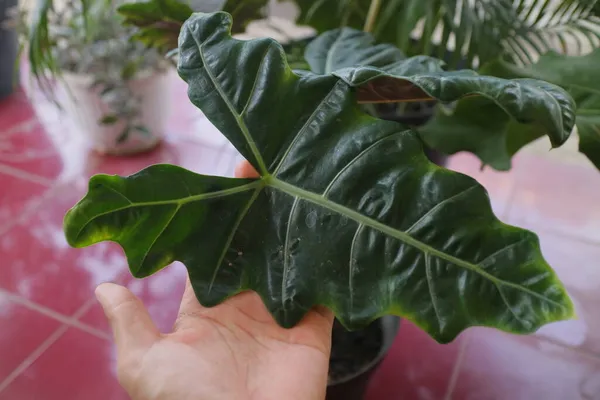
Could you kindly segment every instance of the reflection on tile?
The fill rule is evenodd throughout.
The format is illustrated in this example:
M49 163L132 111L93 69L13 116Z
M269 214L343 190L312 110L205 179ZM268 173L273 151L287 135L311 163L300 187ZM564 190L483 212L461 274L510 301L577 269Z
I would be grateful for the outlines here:
M68 246L62 228L64 214L82 195L81 191L71 186L54 188L55 194L44 200L43 206L39 208L35 214L13 226L0 237L0 254L2 254L2 267L0 271L0 287L66 315L71 315L88 299L92 296L93 290L98 283L115 279L128 267L120 247L113 243L102 243L83 249L74 249Z
M368 391L367 400L392 400L399 399L424 400L443 399L449 384L451 375L461 347L461 341L465 340L462 335L450 344L444 345L438 344L425 333L408 321L402 321L399 333L390 352L371 380Z
M0 136L7 134L13 131L22 129L32 124L36 116L35 111L26 95L24 91L20 90L10 96L0 101Z
M8 226L13 224L26 210L36 208L48 189L46 185L17 177L0 172L0 232L3 232Z
M0 383L10 374L39 346L55 331L62 325L57 321L25 307L14 303L8 300L0 291ZM1 393L0 398L4 398Z
M541 228L561 233L586 240L600 243L600 180L600 173L592 167L559 163L555 161L539 157L530 156L523 160L519 168L514 198L511 204L508 222L535 230Z
M478 328L471 332L461 368L452 398L463 400L530 400L534 399L555 400L588 400L600 398L600 359L583 356L564 348L538 339L534 336L515 336L488 329Z
M578 318L574 320L555 323L541 329L538 334L551 338L572 347L576 347L587 352L592 352L600 356L600 314L597 309L600 302L600 269L598 263L600 256L600 245L584 243L567 236L553 234L545 231L539 231L542 253L566 287L575 304Z
M93 175L102 173L114 175L127 176L138 172L143 169L156 164L174 164L198 173L213 175L225 175L228 170L228 165L221 165L221 159L227 156L221 150L195 143L169 138L152 151L127 157L121 157L100 155L92 151L83 150L74 148L63 154L65 169L63 173L63 181L78 181L79 185L84 184Z
M190 114L185 117L171 123L168 128L168 136L181 140L185 140L208 146L214 148L220 148L226 144L228 140L198 109L194 109Z
M47 179L53 179L59 176L62 170L62 163L58 152L46 134L45 130L35 118L22 124L17 125L0 133L0 166L5 166L23 171L33 175L37 175Z
M78 330L71 328L51 346L30 366L9 385L0 395L3 399L36 400L42 399L47 400L79 399L92 400L125 400L130 399L118 383L115 372L115 350L113 344Z
M508 172L500 172L487 167L482 171L481 168L481 162L477 157L470 153L460 153L451 157L446 168L471 176L484 186L488 192L491 199L492 208L499 219L504 220L504 214L515 183L515 175L514 171ZM518 168L520 159L518 157L513 160L514 168Z

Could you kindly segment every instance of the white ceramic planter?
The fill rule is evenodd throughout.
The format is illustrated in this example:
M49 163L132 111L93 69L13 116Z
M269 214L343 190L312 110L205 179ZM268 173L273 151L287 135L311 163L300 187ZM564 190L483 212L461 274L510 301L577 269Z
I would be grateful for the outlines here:
M84 137L96 151L103 154L124 155L139 153L147 151L155 147L161 140L168 121L170 101L170 88L168 76L168 72L141 73L138 78L131 81L130 85L133 95L141 99L141 106L139 120L135 121L135 125L141 125L148 129L147 133L132 130L127 139L121 142L117 140L125 127L125 122L121 121L111 125L102 124L98 122L105 116L111 113L109 108L99 95L99 90L90 89L92 77L67 73L62 74L67 94L65 100L61 103L70 117L74 118Z

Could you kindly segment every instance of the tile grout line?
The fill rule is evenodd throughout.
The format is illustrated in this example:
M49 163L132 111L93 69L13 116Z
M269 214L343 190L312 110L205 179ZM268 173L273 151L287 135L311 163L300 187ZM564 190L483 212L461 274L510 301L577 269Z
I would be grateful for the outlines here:
M42 305L36 303L12 293L8 292L4 289L0 289L0 295L4 296L14 303L24 306L24 307L67 325L77 328L103 340L111 341L111 336L107 333L91 326L78 320L94 303L93 299L88 301L71 317L62 314Z
M26 204L24 208L17 217L11 220L4 225L0 226L0 235L5 233L9 230L16 225L21 223L25 221L31 217L32 213L39 209L43 205L44 201L52 199L56 194L56 186L52 186L40 196L34 200Z
M23 361L0 383L0 394L22 373L30 366L49 348L68 330L69 326L63 324L57 329L45 340Z
M452 394L456 386L464 357L468 344L470 337L468 336L464 341L460 343L459 348L459 354L458 354L450 377L444 398L444 400L452 400Z
M0 383L0 394L19 376L30 366L47 350L66 333L68 329L76 326L66 323L64 323L58 328L46 339ZM89 299L73 314L72 319L77 319L90 309L95 302L95 299ZM9 298L15 295L9 294ZM3 295L5 291L1 290Z
M600 356L592 351L587 351L584 349L577 347L570 346L564 343L559 340L551 338L546 336L535 334L531 334L537 340L541 342L545 342L561 348L568 351L576 354L585 358L589 360L598 361L600 360Z
M39 125L38 119L34 116L29 119L12 126L4 131L0 131L0 138L7 137L23 132L27 133L32 131L35 126Z
M53 180L46 178L8 166L9 165L0 164L0 173L1 173L31 182L39 184L45 186L50 187L54 184Z

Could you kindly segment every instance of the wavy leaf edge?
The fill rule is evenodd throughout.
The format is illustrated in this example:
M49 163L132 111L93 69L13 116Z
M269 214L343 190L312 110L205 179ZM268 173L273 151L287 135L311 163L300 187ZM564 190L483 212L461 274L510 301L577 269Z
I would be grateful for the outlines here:
M499 278L489 274L476 265L469 264L460 259L452 260L452 255L448 255L439 250L432 248L426 243L421 242L415 239L407 233L397 229L392 228L380 222L347 207L329 200L322 194L320 195L293 185L281 180L276 177L277 168L273 174L270 174L260 152L256 147L256 145L252 146L252 137L247 131L248 135L247 139L253 152L257 159L259 172L261 172L262 177L237 188L234 192L245 191L255 189L255 194L266 187L271 187L295 197L306 201L330 210L354 220L361 226L366 226L396 238L410 246L413 246L422 251L426 254L440 256L447 261L485 276L487 274L495 284L502 283ZM70 227L74 226L73 220L76 214L83 212L81 205L88 201L91 196L94 189L104 185L106 182L117 181L124 182L127 178L122 178L114 176L102 175L97 175L90 180L90 185L88 193L81 202L70 210L65 217L65 229L69 244L75 247L83 247L106 240L115 241L122 247L126 254L128 251L119 241L104 237L98 237L91 241L79 242L80 235L85 226L81 227L75 235L69 233ZM553 315L547 322L553 320L570 318L573 314L573 307L565 291L564 296L565 304L556 304L563 311L558 315ZM409 319L411 316L398 309L394 308L392 304L389 308L381 310L377 313L372 313L369 318L369 322L386 314L395 314ZM459 332L453 332L446 335L441 334L437 335L430 333L435 339L443 343L453 340ZM331 309L346 327L352 327L352 323L342 315L338 315L335 309ZM161 168L165 168L165 164L150 167L137 174L150 175L151 169ZM539 327L536 326L529 326L523 325L521 333L530 333ZM283 326L290 327L296 324L299 320L287 321L278 321L279 323L283 322ZM539 250L539 244L535 235L529 232L531 240L534 240L533 246ZM224 192L212 197L225 197L233 192ZM394 134L405 134L409 135L415 133L410 131L394 132ZM246 206L246 210L250 208L255 200L250 200ZM243 180L228 178L221 178L232 182L234 181L239 182ZM514 332L514 329L505 329L501 326L494 326L499 329ZM430 168L442 170L441 168L429 163ZM555 273L548 267L548 273L556 278ZM258 293L266 304L265 293ZM416 320L416 324L427 330L427 327L420 324ZM472 326L477 326L477 324L472 324L463 327L462 329ZM161 268L166 266L174 260L169 260L169 262L161 266ZM201 18L206 14L198 14L196 18ZM184 28L194 21L188 20ZM496 222L502 224L496 217L492 215ZM364 326L366 320L362 320L360 327ZM435 308L435 300L432 296L433 307ZM235 115L235 109L231 108L231 112ZM499 287L498 288L500 295L504 296ZM178 168L180 167L168 166L166 168ZM129 198L125 197L126 200L133 204ZM202 200L208 197L203 197L195 200ZM238 293L230 293L230 297ZM332 305L325 304L321 304L330 307ZM552 302L549 298L544 300ZM161 233L168 227L165 226ZM524 289L520 285L518 289ZM294 145L292 141L290 148ZM176 209L179 210L180 203ZM243 121L238 120L238 122L243 123ZM382 139L387 139L390 135ZM535 296L540 296L536 292Z

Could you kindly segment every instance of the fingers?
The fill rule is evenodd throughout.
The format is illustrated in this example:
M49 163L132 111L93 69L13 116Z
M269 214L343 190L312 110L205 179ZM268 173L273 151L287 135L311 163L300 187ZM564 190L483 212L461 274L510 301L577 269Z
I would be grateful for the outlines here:
M145 308L139 299L126 288L112 283L104 283L97 287L95 294L102 307L111 327L113 331L119 359L128 358L130 353L146 350L160 338L160 333L154 324Z
M253 166L247 161L243 161L237 165L235 171L235 177L240 178L256 178L260 177L259 173L255 170Z

